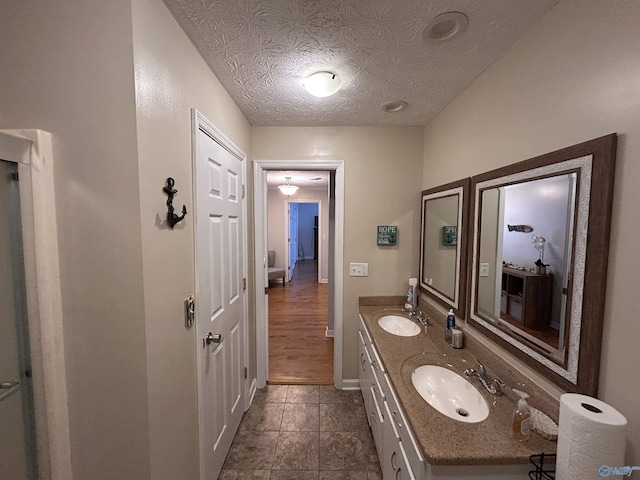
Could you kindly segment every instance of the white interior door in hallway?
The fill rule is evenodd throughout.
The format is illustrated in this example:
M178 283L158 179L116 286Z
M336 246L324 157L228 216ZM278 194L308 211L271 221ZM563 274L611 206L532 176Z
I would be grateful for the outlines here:
M196 210L196 320L200 442L200 479L217 479L245 409L246 388L244 376L246 361L246 313L245 260L246 252L244 199L244 154L238 150L225 148L216 137L221 134L210 125L208 129L200 125L196 132L196 149L194 171Z

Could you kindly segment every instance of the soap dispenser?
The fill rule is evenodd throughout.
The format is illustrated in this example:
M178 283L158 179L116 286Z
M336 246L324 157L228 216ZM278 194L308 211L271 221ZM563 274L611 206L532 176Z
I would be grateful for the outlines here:
M513 392L520 396L520 399L518 400L517 407L513 415L513 436L515 440L522 442L526 441L529 439L531 431L531 412L526 400L529 396L528 394L519 390L513 389Z
M456 328L456 324L455 315L453 309L450 309L446 319L445 337L445 341L450 344L451 344L452 336L452 329Z

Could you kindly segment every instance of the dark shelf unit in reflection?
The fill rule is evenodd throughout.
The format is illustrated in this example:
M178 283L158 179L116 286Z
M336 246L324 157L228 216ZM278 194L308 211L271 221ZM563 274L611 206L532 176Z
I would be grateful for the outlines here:
M540 274L503 267L502 272L501 307L501 316L528 328L537 329L543 328L549 324L551 316L553 278L552 274Z

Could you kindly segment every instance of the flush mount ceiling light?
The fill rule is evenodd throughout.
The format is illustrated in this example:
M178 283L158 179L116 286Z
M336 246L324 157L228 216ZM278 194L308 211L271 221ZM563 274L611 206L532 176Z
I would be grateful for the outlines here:
M285 177L286 183L283 185L279 185L278 187L282 193L283 194L287 196L291 196L292 195L297 191L299 187L291 184L291 177Z
M388 102L382 105L381 110L387 113L394 113L399 112L406 109L408 105L407 102L398 100L399 101L394 101Z
M307 77L302 83L305 89L311 94L318 97L326 97L334 94L342 87L342 79L336 74L326 71L317 72Z
M463 13L457 12L448 12L437 16L428 23L424 28L422 32L422 39L428 44L441 43L449 40L463 33L468 26L469 22L468 18Z

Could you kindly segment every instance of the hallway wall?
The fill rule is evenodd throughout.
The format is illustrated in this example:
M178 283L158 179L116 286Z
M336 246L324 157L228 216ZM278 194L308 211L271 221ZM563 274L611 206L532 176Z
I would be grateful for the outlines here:
M193 225L191 166L191 106L200 110L250 156L250 126L160 0L93 0L54 2L35 0L28 2L9 1L0 3L0 86L0 128L38 128L52 132L55 163L56 198L69 407L71 461L74 479L127 480L197 478L198 452L195 364L195 331L184 328L183 299L194 290ZM176 178L176 203L187 204L188 216L174 231L161 227L166 210L166 197L161 190L168 175Z
M74 479L149 479L149 454L146 355L144 298L134 89L131 0L66 2L35 0L28 2L1 2L0 11L0 58L2 81L0 92L0 128L39 128L53 133L58 234L63 310L72 461Z
M637 290L640 255L636 240L640 234L637 212L640 201L640 122L640 38L639 34L640 3L635 0L606 1L598 0L563 0L426 127L422 188L432 187L466 176L473 175L614 132L619 133L618 143L602 351L600 374L599 397L619 410L629 421L626 465L640 465L640 413L637 408L637 383L631 380L629 368L636 372L640 359L640 330L637 325Z
M151 479L156 480L193 479L198 477L198 427L195 328L185 329L183 299L195 292L194 223L191 130L191 108L196 108L250 157L250 125L163 4L157 0L133 0L133 36L141 225L147 366ZM173 202L178 213L184 203L187 208L187 217L172 230L166 228L166 197L161 191L167 177L175 178L178 193ZM253 321L250 321L249 337L254 345ZM246 225L251 228L250 216Z

